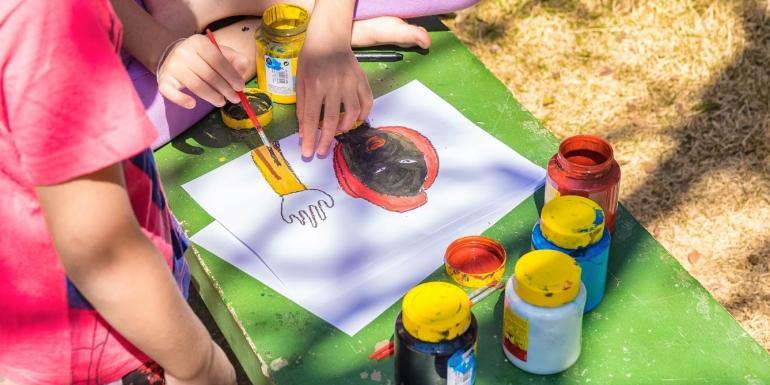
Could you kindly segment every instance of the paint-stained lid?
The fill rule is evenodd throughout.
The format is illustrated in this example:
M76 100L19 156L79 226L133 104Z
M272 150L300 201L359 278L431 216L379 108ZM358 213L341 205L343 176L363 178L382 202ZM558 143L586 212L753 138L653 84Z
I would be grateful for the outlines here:
M448 247L445 253L445 268L449 276L458 284L469 287L481 287L497 281L501 281L505 272L506 252L502 245L493 239L481 236L466 236L453 241Z
M572 195L565 195L553 199L544 205L541 214L540 227L544 237L557 246L567 249L577 249L589 246L600 241L603 235L605 225L604 214L601 208L596 202L584 197Z
M517 262L514 269L514 278L516 282L516 293L526 302L532 305L544 307L557 307L574 300L579 293L581 281L581 269L577 262L567 254L553 250L536 250L525 254Z
M262 127L266 126L272 121L273 115L273 104L272 100L268 94L256 88L250 87L244 88L244 93L258 121ZM241 103L232 103L228 101L220 110L220 113L224 124L229 127L235 129L254 129L255 127Z
M404 327L408 333L417 339L425 342L434 343L453 339L465 332L471 324L471 302L466 293L458 287L445 282L427 282L419 285L411 289L404 298L402 305L402 318Z

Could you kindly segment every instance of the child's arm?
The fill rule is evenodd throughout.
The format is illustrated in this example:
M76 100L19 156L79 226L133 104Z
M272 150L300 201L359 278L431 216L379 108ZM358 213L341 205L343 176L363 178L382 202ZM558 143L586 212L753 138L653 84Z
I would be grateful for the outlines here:
M162 256L141 230L135 218L128 196L120 163L62 183L36 189L57 251L69 278L106 321L137 347L164 368L171 384L235 384L234 370L219 347L212 341L204 327L186 303L175 283Z
M297 78L297 116L299 121L303 156L312 156L316 149L317 130L319 123L321 105L324 104L324 126L321 130L317 151L320 155L327 155L335 133L350 130L357 119L366 119L372 106L372 93L366 77L354 56L350 47L355 0L316 0L305 39L299 58ZM345 115L340 117L340 105L344 105Z
M216 106L223 106L226 99L235 103L240 102L235 90L242 90L244 83L241 73L248 72L248 60L236 51L223 44L221 54L203 35L195 34L193 30L182 41L180 36L166 28L132 0L111 0L112 5L124 25L124 48L150 70L156 73L161 94L174 103L189 109L195 108L195 99L181 91L186 88L208 102Z

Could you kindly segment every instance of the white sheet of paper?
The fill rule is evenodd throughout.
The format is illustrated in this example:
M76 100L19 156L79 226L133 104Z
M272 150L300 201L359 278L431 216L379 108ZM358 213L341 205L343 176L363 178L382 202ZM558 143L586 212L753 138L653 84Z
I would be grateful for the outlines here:
M192 241L253 277L347 334L352 336L382 313L402 296L409 289L424 279L424 267L405 270L398 265L379 271L375 275L332 290L319 291L312 299L301 298L280 282L259 257L218 222L215 221L191 237ZM426 268L432 271L437 267L431 264ZM425 258L422 262L429 262Z
M393 125L409 127L429 138L438 153L440 169L436 182L427 190L428 200L425 205L405 213L394 213L363 200L350 197L340 188L333 171L331 157L306 162L301 159L296 135L283 139L280 144L283 154L301 181L309 188L322 190L334 197L334 207L325 209L327 218L315 228L297 223L287 224L281 218L281 199L264 180L248 153L184 185L184 189L246 249L258 256L256 260L281 283L286 293L275 287L240 258L229 258L209 249L352 336L406 291L441 265L445 248L456 237L480 233L531 194L543 183L545 172L475 125L450 105L419 82L414 81L377 99L369 119L373 127ZM367 294L375 305L364 306L350 294ZM382 309L377 312L358 311L357 307ZM382 294L393 291L391 297Z

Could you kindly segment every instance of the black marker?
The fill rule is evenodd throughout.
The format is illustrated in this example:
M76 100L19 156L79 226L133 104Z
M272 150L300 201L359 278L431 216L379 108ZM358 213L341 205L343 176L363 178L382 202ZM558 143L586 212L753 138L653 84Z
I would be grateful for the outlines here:
M396 52L390 51L388 52L354 52L356 59L360 62L392 62L399 61L403 60L403 54Z

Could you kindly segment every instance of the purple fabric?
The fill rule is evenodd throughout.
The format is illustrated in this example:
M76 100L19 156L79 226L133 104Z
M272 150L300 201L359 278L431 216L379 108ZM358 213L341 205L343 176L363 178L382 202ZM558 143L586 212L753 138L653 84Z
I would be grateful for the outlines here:
M147 113L150 119L156 126L159 136L153 145L153 149L160 147L190 127L213 110L214 106L196 97L196 107L191 110L185 109L163 98L158 91L156 78L149 70L136 60L128 59L126 66L136 90L144 104ZM480 0L358 0L355 12L355 19L360 20L383 16L394 16L402 18L407 18L441 14L456 11L476 4ZM143 0L134 0L139 4L144 7Z
M356 5L355 14L356 20L368 19L383 16L395 16L401 18L409 18L434 15L438 15L452 12L469 7L477 3L480 0L358 0Z
M146 67L136 60L130 60L127 66L127 70L137 92L145 107L146 112L158 131L158 137L152 146L154 150L168 142L201 119L214 109L214 106L201 99L196 97L196 107L191 110L183 108L164 98L158 91L158 86L156 78Z

